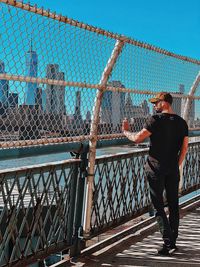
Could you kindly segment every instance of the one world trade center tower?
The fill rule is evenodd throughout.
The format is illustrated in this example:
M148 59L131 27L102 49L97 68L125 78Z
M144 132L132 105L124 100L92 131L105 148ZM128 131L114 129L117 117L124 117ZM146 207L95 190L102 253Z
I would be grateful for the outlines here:
M26 54L26 76L31 77L37 77L38 63L38 57L35 51L33 51L32 46L32 40L31 42L30 49ZM28 105L35 105L36 100L37 88L37 83L34 83L28 82L26 86L25 95L25 104Z

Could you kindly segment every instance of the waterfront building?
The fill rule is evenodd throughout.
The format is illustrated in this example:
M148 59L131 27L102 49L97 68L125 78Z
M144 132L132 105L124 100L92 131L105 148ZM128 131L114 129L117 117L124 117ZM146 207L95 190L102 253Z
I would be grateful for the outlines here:
M6 114L5 113L5 111L8 105L8 98L9 86L9 82L6 80L0 80L0 115ZM3 61L0 61L0 73L5 73L5 65Z
M112 92L110 91L105 91L103 95L103 97L101 105L101 114L100 112L101 123L112 123Z
M10 109L18 107L18 94L16 93L9 93L8 98L8 104L9 108L12 108Z
M41 109L42 109L42 88L38 87L40 88L37 87L36 92L35 104Z
M42 90L42 108L45 113L46 111L46 89L44 90Z
M129 92L126 96L125 100L124 115L129 121L132 117L134 117L133 109L133 105L130 93Z
M45 105L45 109L46 113L49 113L56 114L60 115L65 113L65 86L56 85L52 85L48 84L45 91L45 99L46 97ZM51 79L64 81L64 72L59 72L59 65L57 64L48 64L47 67L46 78Z
M38 65L38 57L36 51L33 51L32 45L32 41L31 40L30 48L28 52L26 54L26 76L31 77L37 77ZM35 105L36 94L37 88L37 83L33 83L29 82L26 84L25 95L25 104L28 105Z
M89 123L91 122L91 112L89 111L87 111L86 116L86 122Z
M147 100L144 100L141 104L142 109L145 116L148 115L149 115L150 111L150 108L149 108Z
M101 120L100 119L101 124L107 124L112 125L113 129L119 126L124 117L125 96L125 93L121 92L117 92L107 91L105 92L104 93L103 98L101 106L101 112L100 116ZM119 81L112 81L108 83L108 86L110 86L118 88L125 88L125 86Z
M124 114L127 119L130 120L134 118L142 118L147 117L148 114L149 116L149 107L147 101L145 100L140 104L142 105L133 105L133 104L130 93L129 92L126 98L125 103Z
M55 96L55 101L56 101L55 105L57 105L57 108L55 110L57 114L64 114L66 113L65 102L65 86L60 85L55 87L57 87L57 88L55 92L56 98ZM65 76L64 72L59 72L58 75L58 80L62 80L63 81L65 80Z
M183 116L185 106L186 102L186 98L182 98L174 96L173 99L172 107L175 113L179 115L179 116ZM195 118L195 101L193 101L190 103L189 114L189 118L188 122L190 126L192 126L194 122ZM179 87L179 91L174 93L175 94L185 95L184 94L185 90L185 86L182 84L180 84Z
M184 87L183 83L182 85L181 83L179 86L179 91L172 94L174 94L173 96L173 100L172 107L175 113L180 116L183 116L183 112L185 105L185 100L184 98L176 97L176 94L181 95L183 95L185 90Z
M75 104L75 108L73 117L74 119L74 123L75 123L77 128L80 128L83 122L81 112L81 92L79 91L77 91L76 94Z
M140 131L143 127L146 120L150 113L150 109L147 100L145 100L139 105L134 105L132 101L132 99L130 93L128 93L125 103L125 116L130 122L131 130L135 132Z

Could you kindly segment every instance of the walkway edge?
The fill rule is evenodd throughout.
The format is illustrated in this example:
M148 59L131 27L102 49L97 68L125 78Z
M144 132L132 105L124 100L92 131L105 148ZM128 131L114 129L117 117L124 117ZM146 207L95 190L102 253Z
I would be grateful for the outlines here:
M151 217L128 228L116 234L89 247L85 249L81 252L80 256L84 256L90 254L91 254L108 246L124 238L125 236L136 233L137 231L142 230L142 232L147 231L155 230L157 227L155 217ZM194 197L183 202L179 205L180 209L180 216L184 216L186 212L190 210L195 208L196 206L200 205L200 195L198 195Z
M131 237L132 238L146 234L153 231L157 229L157 224L155 218L156 217L151 217L128 228L108 238L81 251L81 254L77 257L81 257L85 256L90 255L98 251L99 252L104 249L105 251L104 252L109 250L112 248L116 245L118 245L122 242ZM179 205L180 209L180 217L184 217L187 212L195 208L200 205L200 194L183 202ZM68 258L56 264L52 265L52 267L64 267L70 261L69 258Z

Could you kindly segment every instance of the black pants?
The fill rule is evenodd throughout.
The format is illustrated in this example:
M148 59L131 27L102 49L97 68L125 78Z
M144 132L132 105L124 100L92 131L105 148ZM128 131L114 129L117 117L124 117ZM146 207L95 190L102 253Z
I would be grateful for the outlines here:
M179 218L178 194L179 183L180 177L178 164L177 164L171 168L167 168L162 166L156 161L151 161L148 159L146 166L146 173L150 188L150 194L152 202L156 211L156 217L164 242L169 242L174 245L178 236ZM169 220L167 217L164 208L164 204L163 195L164 189L166 192L166 197L169 213Z

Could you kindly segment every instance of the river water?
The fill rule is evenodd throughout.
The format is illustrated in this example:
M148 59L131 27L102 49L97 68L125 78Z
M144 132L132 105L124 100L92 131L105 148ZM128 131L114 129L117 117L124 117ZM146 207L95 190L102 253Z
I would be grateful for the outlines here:
M71 159L72 157L70 153L68 152L63 152L61 153L56 153L45 155L41 155L28 157L22 158L16 158L4 160L0 160L0 170L18 167L34 165L45 163L58 161L62 160ZM138 148L126 146L117 147L119 146L115 147L109 147L105 148L97 149L97 156L98 156L113 154L126 152L130 152L138 150Z
M69 152L64 152L62 153L56 153L45 155L41 155L28 157L22 158L17 158L4 160L0 160L0 170L8 169L13 168L25 166L35 165L44 163L53 162L64 160L73 158ZM105 148L97 149L97 156L110 155L118 153L132 152L136 151L141 150L141 148L128 146L118 146L114 147L109 147ZM200 190L197 191L199 192L193 192L189 195L193 195L199 194Z

